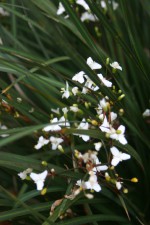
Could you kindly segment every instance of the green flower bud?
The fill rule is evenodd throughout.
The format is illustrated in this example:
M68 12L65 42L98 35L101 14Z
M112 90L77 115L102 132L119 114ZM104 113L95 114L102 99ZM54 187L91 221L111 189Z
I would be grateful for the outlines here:
M109 65L110 61L110 59L108 57L106 60L106 65Z
M122 100L125 96L125 94L122 94L122 95L118 97L118 101Z
M41 161L43 162L41 163L43 166L47 166L49 164L45 161Z

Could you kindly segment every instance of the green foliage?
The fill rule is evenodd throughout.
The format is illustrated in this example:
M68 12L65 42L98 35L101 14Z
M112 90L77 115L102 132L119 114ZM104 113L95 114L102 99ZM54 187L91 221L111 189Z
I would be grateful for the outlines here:
M150 150L149 131L150 117L143 118L142 114L150 105L149 99L150 89L149 65L150 53L149 25L150 17L150 0L120 0L118 10L114 10L107 0L107 11L100 6L100 0L86 0L92 13L99 19L95 23L88 21L82 22L80 18L83 8L75 5L75 1L61 0L69 17L65 20L64 15L56 15L59 1L45 0L2 0L0 6L8 12L9 16L0 16L0 37L3 43L0 47L0 123L7 126L8 130L0 130L0 178L1 182L0 191L0 221L7 221L14 225L29 224L41 224L46 225L53 224L64 225L91 224L95 225L102 224L128 225L149 224L150 219L149 210L150 199L149 195L150 183ZM62 132L70 140L64 154L57 150L53 151L45 146L42 151L36 151L34 147L42 130L50 121L52 108L69 106L75 103L73 97L66 100L61 98L60 90L64 87L67 80L72 86L76 83L71 79L78 71L85 71L95 84L99 86L102 94L109 97L111 101L115 103L116 110L124 109L124 115L120 116L120 120L127 128L128 145L122 145L114 140L115 146L130 154L132 158L127 164L120 165L117 172L127 179L127 186L129 193L125 194L102 182L102 191L94 195L94 199L88 199L81 193L73 200L64 197L69 195L77 180L82 178L83 172L79 170L73 170L70 160L74 148L84 152L88 144L78 141L74 147L72 133L85 134L96 140L107 140L103 132L98 129L85 130L72 128L70 129L64 128ZM48 162L47 167L50 171L53 167L57 174L57 179L49 179L47 192L44 196L38 191L30 180L21 181L16 174L28 168L32 168L38 172L44 171L45 167L41 164L44 160ZM86 63L86 59L90 56L103 66L102 72L112 79L118 90L125 94L125 98L121 101L117 101L116 96L112 90L100 85L95 73ZM108 57L110 62L118 61L123 69L122 73L118 71L112 75L111 67L105 65ZM55 201L61 199L60 204L56 205L53 215L49 216L50 210ZM86 101L96 104L94 94L89 97L85 96ZM83 114L96 118L91 107ZM69 216L60 220L60 216L65 214L70 207L72 211ZM137 177L139 181L136 185L129 181L133 177ZM78 122L76 118L72 117L70 122ZM10 136L1 138L5 134ZM91 142L87 147L91 149ZM105 158L105 153L101 158Z

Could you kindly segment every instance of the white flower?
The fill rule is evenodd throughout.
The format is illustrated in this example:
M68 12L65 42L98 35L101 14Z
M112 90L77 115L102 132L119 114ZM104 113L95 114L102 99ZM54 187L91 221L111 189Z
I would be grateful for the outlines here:
M85 76L85 72L82 71L78 73L73 76L72 80L76 81L82 84L83 82L84 84L85 79L84 74Z
M98 171L99 172L104 171L108 169L108 166L104 165L101 165L101 163L97 157L95 162L96 166L92 169L92 171L97 172Z
M95 146L95 150L98 151L99 151L102 146L102 143L100 142L94 143Z
M61 138L59 138L52 136L50 137L50 141L52 145L52 150L56 150L59 144L63 142L63 139Z
M132 157L128 154L120 152L116 147L111 147L110 150L113 156L113 158L111 162L111 165L116 166L120 163L118 162L124 161L122 160L127 160L131 158Z
M39 174L33 173L30 174L31 179L32 179L37 186L37 190L42 190L44 185L45 180L47 176L48 172L46 169L45 171Z
M143 117L150 117L150 109L146 109L143 113Z
M114 139L118 141L122 144L124 145L127 144L127 141L125 137L124 136L125 131L125 127L126 126L120 125L116 131L114 128L112 128L110 136L110 138Z
M91 171L89 172L90 176L89 179L86 183L85 181L86 189L96 190L94 191L98 192L101 191L101 188L97 181L97 176L93 173L95 172Z
M97 75L102 82L106 87L112 87L112 82L109 81L102 76L102 74L97 74Z
M37 145L34 146L34 148L38 150L43 147L43 146L48 144L49 142L50 141L46 139L42 136L40 136L38 141Z
M0 124L0 130L7 130L8 129L7 126L3 125ZM5 137L9 136L9 134L1 134L0 137Z
M81 123L79 125L77 129L81 129L88 130L89 126L88 122L85 122L87 121L83 118ZM87 135L83 135L77 134L75 134L80 136L78 137L80 137L86 142L91 138Z
M97 111L98 115L101 115L103 110L106 112L107 111L109 107L109 103L107 102L105 98L104 98L101 100L100 101L98 105Z
M77 0L76 3L84 7L85 10L89 10L89 7L87 3L83 0Z
M102 132L110 133L110 125L106 117L106 115L104 119L104 120L100 127L98 128L100 128Z
M57 15L60 15L64 13L65 11L65 9L61 2L59 2L58 10L57 11Z
M87 79L85 84L82 90L83 95L84 94L88 93L89 90L97 91L99 88L100 87L96 86L94 82L86 75L85 76L86 80Z
M59 110L61 110L59 108L55 109L52 108L51 111L57 114L60 114Z
M80 18L82 22L86 21L87 20L93 22L97 21L98 19L96 16L89 12L84 12L83 14L82 12L81 18Z
M80 181L79 179L76 183L76 185L80 187L74 191L74 196L77 196L81 191L86 189L86 187L85 182L80 179Z
M118 62L114 62L109 65L115 69L121 70L122 72L122 67L120 66Z
M90 56L87 60L87 63L89 67L93 70L101 69L103 67L101 65L94 61L93 60Z
M100 3L102 8L107 9L107 7L106 2L102 0Z
M69 124L68 119L67 121L63 115L59 120L59 125L61 126L70 127L70 122Z
M33 169L29 168L27 169L22 172L18 173L18 175L22 180L26 179L27 175L33 171L31 170Z
M63 92L62 98L64 98L68 99L70 95L68 82L66 80L66 89L62 88L61 91L62 92Z
M85 182L80 179L80 181L79 179L76 183L76 185L80 187L80 189L86 189Z
M73 95L76 96L78 94L79 90L79 88L77 87L73 87L72 90Z
M97 159L98 160L97 156L97 152L95 151L93 151L89 150L89 151L83 154L82 157L79 157L83 159L84 163L86 163L90 161L94 164L96 164Z
M70 111L76 112L75 113L79 111L79 109L77 105L72 105L74 106L70 106Z
M70 111L66 108L68 107L64 107L63 109L62 107L62 113L63 111L64 115L68 113L66 112Z
M113 10L116 10L118 8L119 4L117 2L113 1L112 0L112 4Z
M55 118L51 120L51 124L45 127L45 128L42 130L47 132L50 131L57 131L61 130L61 127L57 124L52 124L54 123L58 123L58 119L56 118Z

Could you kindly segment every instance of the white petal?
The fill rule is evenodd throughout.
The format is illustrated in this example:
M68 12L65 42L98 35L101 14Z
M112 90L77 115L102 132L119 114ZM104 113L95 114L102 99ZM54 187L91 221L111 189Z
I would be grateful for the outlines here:
M116 182L116 186L118 190L120 190L122 186L121 183L122 182Z
M45 180L46 176L47 178L48 171L46 170L38 175L41 177L39 178Z
M115 69L118 69L122 71L122 67L120 66L118 62L114 62L109 65Z
M120 125L117 130L121 131L121 134L124 134L125 130L125 126L121 125Z
M104 171L108 169L108 166L105 165L96 167L97 168L97 172L98 171L101 172L99 171Z
M22 180L26 179L27 174L23 171L23 172L18 173L18 175Z
M102 81L106 87L112 87L112 82L109 81L104 78Z
M131 156L129 154L123 153L121 155L122 160L127 160L131 158Z
M102 82L105 86L110 87L112 86L112 82L109 81L105 79L102 75L103 74L97 74L97 75Z
M33 171L30 175L31 179L35 181L35 182L38 181L39 177L39 174L33 173Z
M51 122L52 124L49 125L44 128L43 130L47 132L50 131L56 131L61 130L61 127L59 125L55 124L52 123L56 123L58 122L58 121L57 117L56 119L55 117Z
M127 144L127 140L125 139L124 135L119 135L119 138L118 139L120 143L124 145Z
M91 185L89 181L88 181L84 183L86 184L85 185L86 189L91 189Z
M65 11L65 9L61 2L60 2L58 7L57 14L58 15L60 15L64 13Z
M114 157L111 162L111 165L116 166L117 166L120 161L120 159L116 157Z
M88 66L93 70L100 69L103 67L101 65L94 61L93 60L90 56L87 60L87 62Z
M94 143L95 147L95 150L98 151L99 151L102 146L102 143L100 142L96 143Z
M52 108L51 111L57 114L61 113L59 111L60 109L59 108L55 109Z
M93 14L88 12L84 12L83 14L82 12L81 18L80 18L82 22L86 21L87 20L94 22L98 20L98 18L94 15Z
M107 9L107 7L106 2L102 0L100 3L102 8Z
M72 80L76 81L82 84L82 82L83 84L85 80L84 75L86 74L82 71L78 73L73 76Z
M111 134L110 137L111 138L115 140L118 140L118 134L114 133L115 134Z
M38 150L42 147L41 143L38 143L38 144L33 147Z
M117 114L113 112L110 113L111 117L111 121L113 121L117 118Z
M100 128L102 132L110 133L110 126L106 117L106 115L102 124L99 128Z
M143 113L143 117L150 117L150 109L146 109Z
M113 156L118 156L120 152L119 151L116 147L114 147L114 146L110 148L110 150Z
M39 179L36 183L37 187L37 191L38 189L39 191L43 189L44 183L44 181L40 180Z
M114 1L112 2L113 10L116 10L118 7L120 5L116 2Z
M78 137L82 137L82 139L86 142L91 139L90 138L88 135L81 135Z
M94 185L93 189L97 192L101 191L101 188L99 184L97 183L95 184Z
M89 10L89 7L87 3L83 0L77 0L76 3L84 7L85 10Z
M79 179L76 183L77 186L81 186L82 182L81 178L80 181Z
M72 89L72 93L76 96L79 91L79 88L77 87L73 87Z

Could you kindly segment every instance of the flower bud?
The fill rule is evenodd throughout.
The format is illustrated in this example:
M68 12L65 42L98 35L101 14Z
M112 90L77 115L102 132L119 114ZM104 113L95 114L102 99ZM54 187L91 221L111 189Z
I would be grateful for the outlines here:
M135 177L130 180L130 181L134 183L137 183L138 181L139 180Z
M106 138L110 138L110 134L108 133L106 133L105 136Z
M17 102L20 103L22 102L22 98L18 97L17 98Z
M86 108L87 108L88 110L91 105L91 103L90 102L86 102L84 103Z
M124 188L123 191L123 193L127 194L128 193L128 189L126 188Z
M114 166L111 166L110 169L113 170L114 170Z
M42 161L41 163L43 166L47 166L48 164L46 161Z
M41 195L45 195L47 192L47 188L44 188L43 190L42 188Z
M110 61L110 59L108 58L106 58L106 65L109 65Z
M89 193L90 194L85 194L85 198L86 197L89 199L93 199L95 197L93 195Z
M98 124L99 123L95 120L92 120L91 123L93 126L97 126Z
M27 175L25 179L29 181L30 180L31 180L30 176Z
M118 97L118 101L122 100L125 96L125 94L123 94Z
M53 167L51 170L51 173L55 173L55 169Z
M58 150L62 153L64 153L64 149L63 149L62 145L58 145Z
M124 112L124 109L119 109L119 115L122 116L123 116Z

